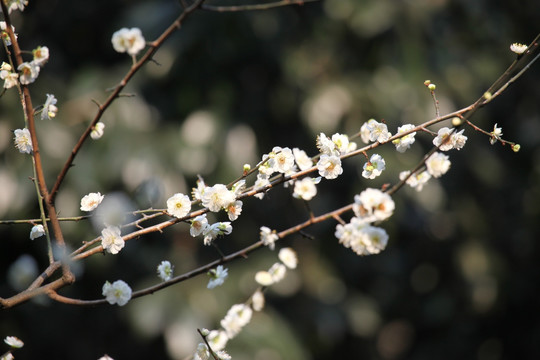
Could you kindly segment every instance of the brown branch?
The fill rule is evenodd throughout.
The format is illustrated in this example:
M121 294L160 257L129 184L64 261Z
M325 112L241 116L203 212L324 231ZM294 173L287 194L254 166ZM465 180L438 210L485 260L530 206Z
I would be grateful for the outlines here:
M62 169L58 175L55 183L51 191L51 198L54 199L68 171L73 165L74 160L84 143L88 138L93 128L102 117L104 113L114 101L120 96L122 91L130 80L142 67L146 62L152 59L152 57L161 46L175 31L179 29L183 21L187 16L198 8L205 0L196 0L191 6L187 7L177 19L154 41L150 43L150 47L142 57L135 63L132 66L128 72L103 104L98 104L98 110L92 121L80 138L72 150Z
M235 6L219 6L204 4L201 7L201 9L210 11L223 12L237 12L250 11L267 10L273 8L294 5L302 5L305 3L314 2L320 0L283 0L275 2L264 4L237 5Z

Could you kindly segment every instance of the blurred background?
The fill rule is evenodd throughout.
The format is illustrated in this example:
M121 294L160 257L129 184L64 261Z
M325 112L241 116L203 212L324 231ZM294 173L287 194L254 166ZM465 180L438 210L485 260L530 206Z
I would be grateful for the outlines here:
M127 209L165 207L166 198L177 192L189 193L199 173L208 184L227 183L240 175L244 163L254 164L274 146L299 147L314 156L316 134L356 133L368 118L384 119L392 133L405 123L420 124L436 114L424 80L435 82L443 115L473 103L516 57L508 48L512 42L530 43L540 28L540 2L531 0L516 2L479 0L330 0L258 12L230 13L196 11L124 90L136 96L119 98L104 115L105 136L84 145L56 200L60 216L78 216L81 196L99 191ZM361 257L340 245L334 235L334 220L307 229L308 236L294 235L279 242L277 248L289 246L297 251L300 264L284 281L266 291L267 305L226 348L235 360L326 359L540 359L539 275L540 157L539 64L535 65L497 100L476 113L471 121L490 132L496 123L503 129L503 138L522 144L518 154L468 127L465 131L468 141L463 150L449 152L453 167L445 177L430 181L421 193L407 187L395 194L396 212L383 226L391 236L386 250L377 256ZM229 278L222 287L206 290L207 277L201 276L122 306L80 308L40 299L0 312L0 336L17 335L26 345L14 355L18 358L97 359L106 353L115 359L182 359L194 352L200 339L196 328L215 329L232 304L244 302L256 288L253 275L277 262L277 252L264 249L229 265ZM44 103L47 93L57 96L59 111L55 120L36 123L48 182L51 187L70 150L97 111L92 99L102 102L132 64L129 56L113 52L111 34L122 27L140 27L147 41L155 39L181 12L179 1L79 1L53 0L45 2L31 1L24 12L11 14L22 49L31 50L39 45L50 48L50 60L30 89L34 106ZM172 261L177 275L218 258L216 252L190 236L185 224L129 242L118 256L94 256L76 266L78 281L60 294L81 299L100 299L103 282L124 279L135 291L159 282L155 269L161 260ZM39 217L30 158L14 149L12 130L25 126L17 94L12 88L0 98L0 219L30 219ZM346 159L342 177L321 183L311 206L316 215L349 204L362 189L397 183L399 172L414 167L431 145L431 136L417 133L415 145L402 155L390 144L377 150L386 160L387 170L373 181L361 178L362 157ZM308 219L304 204L290 196L290 189L276 188L262 200L248 199L231 235L217 242L226 254L256 242L261 225L280 231ZM0 225L0 297L11 297L25 281L11 276L44 269L47 264L45 238L29 241L30 225ZM73 250L102 231L89 221L63 223L64 236ZM219 5L256 3L254 1L207 1ZM14 272L9 268L17 261L23 268ZM213 221L227 220L221 213Z

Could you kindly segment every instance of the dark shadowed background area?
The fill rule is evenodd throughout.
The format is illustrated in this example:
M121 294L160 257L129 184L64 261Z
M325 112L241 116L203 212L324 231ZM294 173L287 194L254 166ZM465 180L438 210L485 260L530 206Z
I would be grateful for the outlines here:
M428 79L435 83L442 114L472 104L516 58L508 48L512 42L530 43L540 28L540 3L478 0L330 0L257 12L238 13L194 12L124 90L136 96L119 98L103 117L106 127L103 139L86 142L57 197L60 216L80 216L79 201L86 193L98 191L133 208L164 208L166 199L176 192L190 193L199 173L209 184L230 182L241 174L243 163L255 164L275 146L298 147L315 156L315 138L319 132L355 134L367 119L385 120L392 134L403 123L419 124L436 116L432 100L423 82ZM471 120L487 131L501 125L504 138L522 144L519 154L466 126L467 144L463 150L449 152L453 167L442 179L432 179L421 193L405 187L395 195L395 215L381 225L391 235L387 249L377 256L361 257L337 243L334 220L307 229L307 236L295 235L281 240L276 247L293 246L301 264L267 292L267 305L226 348L234 360L413 359L540 359L540 277L539 260L540 178L540 64L536 64L494 102L476 113ZM200 339L196 328L216 328L231 305L245 301L256 287L254 273L269 268L277 259L277 252L264 249L228 265L230 276L223 286L208 291L204 275L119 307L80 308L40 299L0 312L0 336L17 335L26 345L15 353L16 359L97 359L106 353L118 359L183 359L193 353ZM44 102L48 93L57 96L59 111L56 119L37 123L48 183L51 187L69 152L97 110L92 100L102 101L131 66L128 55L115 53L111 44L111 33L123 27L140 27L147 41L154 40L181 12L179 1L31 1L24 13L11 14L23 49L49 46L50 60L30 89L35 107ZM77 267L78 281L60 294L81 299L100 299L103 282L124 279L135 290L160 282L154 271L161 260L171 260L178 275L217 258L216 252L190 236L188 225L183 224L128 242L120 254L91 257ZM11 131L25 126L16 91L10 88L0 99L0 219L30 219L39 217L29 155L20 154L13 146ZM404 154L397 153L391 143L376 150L386 159L387 170L373 181L361 178L362 156L344 160L344 174L334 181L322 181L311 207L316 215L349 204L362 189L397 183L399 172L414 167L431 145L430 134L416 134L417 142ZM233 223L234 232L217 243L228 254L257 240L261 225L280 231L308 219L304 204L290 196L290 189L276 188L264 200L246 199L241 217ZM45 238L29 241L30 225L0 225L0 297L13 296L16 284L8 280L9 267L24 253L34 258L40 271L47 266ZM83 221L62 223L65 236L72 249L99 235L101 229ZM214 4L246 4L250 1L208 1ZM220 213L213 220L226 220Z

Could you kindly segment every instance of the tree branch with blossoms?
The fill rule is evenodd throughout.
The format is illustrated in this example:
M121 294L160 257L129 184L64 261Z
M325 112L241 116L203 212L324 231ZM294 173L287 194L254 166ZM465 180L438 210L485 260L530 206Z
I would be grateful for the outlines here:
M265 248L274 250L276 242L294 234L302 233L308 227L330 220L337 221L335 235L339 243L360 255L378 254L385 249L389 239L387 232L379 225L391 217L396 207L391 196L406 184L420 191L431 178L439 178L450 170L451 162L445 152L463 149L468 139L464 134L464 124L487 136L491 144L508 144L515 153L520 150L519 144L503 139L502 129L495 124L492 131L483 130L469 119L477 110L490 103L527 71L540 55L538 35L530 45L512 44L511 49L518 57L501 76L472 104L462 109L441 115L435 84L425 81L434 103L436 117L418 125L406 124L399 127L393 136L386 122L370 119L361 126L358 133L350 135L337 133L330 136L320 132L314 143L319 152L311 156L299 148L275 147L253 167L246 163L236 179L226 184L207 185L202 177L198 179L191 195L176 193L169 197L163 209L142 209L130 213L138 219L124 224L125 213L110 213L104 204L107 194L90 193L82 198L80 209L92 215L60 217L56 209L55 201L70 170L88 138L100 138L104 133L103 116L133 78L193 12L200 10L227 12L261 10L290 5L301 5L315 0L287 1L253 5L223 6L206 5L204 0L196 0L189 5L183 0L184 10L155 40L147 43L138 28L120 29L112 35L113 48L130 56L133 64L103 103L94 101L98 108L93 118L71 150L50 191L45 180L45 170L38 141L39 130L34 117L41 111L41 119L53 119L58 111L56 98L48 93L44 106L33 108L29 85L37 80L41 67L48 61L48 49L40 46L33 51L33 60L25 63L9 14L14 3L20 11L20 2L0 1L5 22L2 28L2 39L6 47L9 60L3 63L0 74L5 89L18 88L26 127L14 131L16 148L22 153L31 154L34 172L33 176L40 209L40 219L2 220L0 225L33 224L29 239L46 236L48 240L48 266L23 290L9 297L0 297L0 308L8 309L42 295L61 303L80 306L94 306L107 304L123 306L133 299L149 295L205 273L209 278L208 289L222 285L229 274L225 264L249 257L252 252ZM191 237L202 238L203 246L213 246L217 254L216 259L174 277L174 264L164 260L158 265L156 271L160 282L134 292L124 280L105 281L101 289L102 298L91 300L76 299L60 294L60 290L76 281L70 266L97 254L112 256L121 254L128 241L162 231L174 225L188 226ZM386 161L377 153L367 154L381 146L394 145L401 154L413 145L417 132L433 136L433 146L414 167L397 175L395 184L387 184L379 188L367 188L355 196L353 202L318 215L311 210L309 203L317 194L317 186L320 182L339 178L344 173L342 162L349 158L365 156L362 175L366 179L375 179L386 170ZM218 240L234 232L232 224L241 214L244 201L249 198L263 199L267 193L278 187L291 185L293 197L306 203L307 219L283 230L274 230L262 225L256 241L227 254L220 249ZM283 247L279 252L279 261L267 270L261 270L255 275L256 291L243 303L233 305L221 322L219 330L197 330L205 342L198 345L194 358L230 359L224 349L226 343L237 335L249 322L254 311L261 311L264 303L264 289L282 280L286 272L297 267L297 257L293 249ZM68 254L60 222L97 219L103 227L99 236L81 242L80 246ZM209 222L207 213L226 214L228 221ZM436 132L427 129L450 119L452 126L439 128ZM360 147L352 140L360 138L366 146ZM353 212L348 223L343 219L344 214ZM53 239L60 252L53 252ZM149 220L159 220L156 224L148 225ZM8 339L11 344L19 344L13 339Z

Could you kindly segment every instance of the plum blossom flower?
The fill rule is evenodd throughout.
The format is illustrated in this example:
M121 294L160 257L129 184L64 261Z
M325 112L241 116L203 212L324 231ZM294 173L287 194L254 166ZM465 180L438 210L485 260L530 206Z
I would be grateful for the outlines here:
M24 9L28 4L28 0L10 0L6 2L8 7L8 12L10 13L15 10L18 10L22 12Z
M14 132L15 137L14 139L15 145L20 152L22 153L26 153L30 154L33 150L33 147L30 133L28 129L24 128L25 129L16 129Z
M103 122L99 122L97 123L96 123L91 132L90 135L93 140L97 140L101 138L103 136L104 132L105 125Z
M12 68L10 64L3 62L0 68L0 78L5 81L4 82L4 86L3 87L7 89L17 85L18 81L19 74L15 72L12 72Z
M490 143L491 145L495 144L498 140L500 140L502 135L503 135L501 127L497 127L497 123L496 123L492 132L491 131Z
M43 225L39 224L40 225L34 225L31 230L30 235L30 239L33 240L44 235L45 235L45 231Z
M146 46L145 40L140 29L138 28L122 28L114 33L111 40L113 47L117 52L121 53L126 52L130 55L134 56Z
M405 152L415 141L415 138L416 132L413 132L409 134L397 139L393 140L392 143L396 146L396 150L401 153ZM405 124L405 125L398 127L397 135L398 134L404 133L413 129L415 125L409 124Z
M24 346L24 342L18 338L14 336L7 336L4 340L4 342L8 345L13 348L21 348Z
M427 170L429 174L436 178L440 177L448 171L451 165L451 163L448 156L438 152L433 153L425 162Z
M167 281L171 279L173 275L173 272L174 268L169 261L161 261L157 268L157 272L159 277L160 278L164 281Z
M353 205L353 210L356 216L361 219L366 223L385 220L391 216L395 208L395 204L391 197L387 194L378 189L368 188L354 197L355 202Z
M226 186L222 184L217 184L211 187L206 187L202 196L202 202L203 206L207 207L210 211L214 212L218 212L223 208L227 208L227 206L236 200L236 196L233 191L228 190Z
M122 237L120 228L116 226L110 226L102 230L101 234L102 238L102 245L103 249L112 254L116 254L125 246L125 242Z
M307 155L305 151L297 148L293 148L292 150L296 163L300 170L306 170L312 167L313 166L313 162L311 158Z
M327 179L335 179L344 172L342 167L341 160L338 156L332 155L328 155L324 154L321 155L317 164L317 168L320 175Z
M384 229L366 224L363 219L357 217L353 217L350 222L344 225L340 224L337 225L335 235L341 244L348 248L350 248L359 255L366 255L377 254L381 251L384 250L388 242L388 235Z
M109 281L106 281L102 289L102 294L111 305L116 304L122 306L128 303L132 295L132 291L128 284L122 280L117 280L111 284Z
M269 178L262 174L258 174L257 177L257 179L254 184L254 189L257 190L263 188L269 184L270 184ZM265 194L264 192L261 192L256 194L253 196L259 199L263 199Z
M279 239L279 236L277 235L275 230L272 230L265 226L260 227L260 239L263 243L263 244L267 246L272 250L274 250L275 245L275 241Z
M47 98L43 106L43 108L41 114L41 118L42 120L46 119L49 120L55 117L58 110L56 106L57 100L54 95L50 94L46 94Z
M510 50L515 53L519 55L524 53L528 48L528 46L524 44L518 43L514 43L510 45Z
M257 311L261 311L264 307L265 303L265 298L263 292L259 289L252 295L251 300L251 302L253 310Z
M289 248L282 248L279 252L278 256L282 263L290 269L295 269L297 266L298 261L296 253L293 249Z
M197 347L197 349L194 355L193 356L193 360L209 360L211 359L209 350L207 345L203 343L199 343Z
M220 324L225 331L229 339L233 338L235 336L240 332L242 328L250 322L252 315L252 309L248 306L244 304L235 304L230 308L225 317L221 320Z
M442 127L444 128L439 129L438 134L433 140L433 144L439 147L439 150L443 151L447 151L453 149L459 150L466 144L467 137L463 135L464 129L458 132L455 131L447 127Z
M232 227L229 222L219 222L208 226L206 228L203 232L204 240L204 245L210 245L214 239L216 239L218 236L231 234L232 230Z
M180 193L176 193L171 197L167 201L167 212L171 215L177 218L183 218L188 214L191 209L191 202L188 196Z
M217 351L224 349L229 339L225 331L221 330L211 330L208 335L207 338L208 343L210 344L211 348Z
M225 209L228 215L230 221L234 221L238 218L242 211L243 202L239 200L230 203Z
M426 184L431 177L431 175L426 171L418 172L414 174L409 177L410 171L402 171L399 175L400 180L407 178L406 183L408 185L413 188L415 188L418 192L422 190L424 185Z
M378 154L373 154L368 162L364 164L363 168L362 177L369 179L373 179L381 174L384 169L385 171L385 160Z
M38 76L40 71L40 67L32 62L25 62L21 64L17 68L20 73L19 79L21 84L26 85L27 85L34 82Z
M5 30L7 29L5 21L0 21L0 35L6 46L11 46L12 44L11 39L8 32ZM12 30L16 38L17 38L17 34L15 32L15 28L12 24L11 26Z
M42 66L48 61L49 57L49 51L48 47L44 46L38 46L36 49L32 50L33 58L32 62L36 65L38 66Z
M317 194L317 190L316 185L320 182L321 178L320 177L316 178L306 177L296 181L294 188L293 197L302 199L306 201L310 200Z
M271 151L270 156L273 160L273 170L277 172L286 174L290 172L294 169L295 163L295 159L291 149L286 147L284 148L278 147L274 147Z
M317 149L318 147L320 153L323 154L330 156L334 155L335 156L339 156L339 152L336 148L336 144L329 138L323 133L320 133L317 137L316 141Z
M88 212L92 211L97 208L102 201L103 201L104 197L100 192L96 192L98 193L90 193L86 195L81 199L80 206L80 210Z
M389 132L386 123L380 123L372 119L368 121L366 126L369 131L369 141L373 142L376 141L380 143L386 142L391 137L391 133Z
M207 228L209 226L206 214L204 214L198 216L191 220L190 233L191 237L195 237L203 233Z
M228 269L223 267L222 265L218 265L216 269L212 269L207 273L210 278L209 282L207 286L208 289L212 289L223 284L228 275Z

